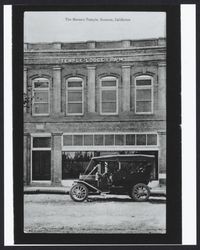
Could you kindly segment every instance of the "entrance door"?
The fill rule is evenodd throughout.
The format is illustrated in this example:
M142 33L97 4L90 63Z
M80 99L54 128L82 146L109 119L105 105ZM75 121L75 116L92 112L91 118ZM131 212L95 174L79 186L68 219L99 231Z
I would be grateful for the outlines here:
M38 181L43 180L51 180L51 151L32 151L32 178L33 182L34 180Z

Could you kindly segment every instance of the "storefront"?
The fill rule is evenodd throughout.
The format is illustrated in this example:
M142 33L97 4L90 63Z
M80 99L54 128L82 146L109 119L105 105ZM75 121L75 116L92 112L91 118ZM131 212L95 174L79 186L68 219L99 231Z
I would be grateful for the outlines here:
M151 154L155 155L157 164L158 151L157 140L157 134L148 134L142 133L138 134L130 133L115 133L117 134L109 133L89 133L85 134L63 134L62 155L62 179L69 179L78 178L80 173L83 173L92 157L97 156L119 154L135 154L139 153L146 154ZM158 167L156 164L154 171L154 179L158 179Z

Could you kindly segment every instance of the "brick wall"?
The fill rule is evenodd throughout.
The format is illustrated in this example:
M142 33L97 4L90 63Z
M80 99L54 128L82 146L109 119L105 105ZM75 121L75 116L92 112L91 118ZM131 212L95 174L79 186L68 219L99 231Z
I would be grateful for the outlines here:
M61 177L61 139L63 133L86 132L154 132L158 133L159 143L159 152L158 156L159 168L159 173L166 173L166 68L165 64L166 58L166 42L164 38L154 39L128 41L102 42L89 41L85 43L73 43L63 44L59 43L43 44L25 44L24 65L26 70L24 79L25 89L30 99L32 95L32 80L39 77L43 77L48 79L50 83L50 114L47 116L32 116L31 106L25 109L24 120L24 130L25 134L24 143L25 150L24 161L25 166L24 171L24 178L26 184L30 183L31 150L30 139L30 133L51 133L53 142L51 167L52 177L52 181L55 185L59 184ZM115 76L118 80L118 99L119 111L117 115L100 115L100 79L105 76ZM148 75L152 77L153 81L153 114L135 114L135 78L140 75ZM66 79L74 76L82 78L84 83L84 114L76 116L66 116ZM59 63L60 58L81 58L110 57L122 57L126 61L116 62L70 63ZM94 79L95 91L94 108L88 105L93 103L88 93L88 88L92 86L88 81L90 73L90 79ZM130 91L125 91L124 86L130 87Z
M122 64L107 63L105 64L100 64L96 66L95 75L96 73L95 92L95 108L96 114L93 114L95 119L99 113L100 117L100 81L101 77L111 75L117 77L118 81L118 98L119 112L118 119L126 117L133 119L147 118L156 119L156 117L165 119L165 113L163 113L163 109L159 105L158 88L159 84L158 79L158 65L149 66L145 64L142 67L142 63L131 65L130 84L130 112L122 112L122 105L123 101L122 96ZM153 77L153 109L154 111L152 115L139 115L135 114L135 76L143 75L149 75ZM61 105L61 111L65 117L66 113L66 79L70 77L77 76L81 77L84 82L84 114L81 119L87 119L88 115L88 88L87 90L88 82L88 75L86 65L74 64L75 65L63 66L61 72ZM28 80L28 84L27 89L29 98L31 98L32 92L32 80L38 77L44 77L50 80L50 116L52 115L53 109L52 103L53 97L53 68L45 66L39 65L35 65L30 68L30 66L27 73ZM31 114L31 107L27 111L28 114ZM165 98L165 94L166 93L162 94L162 98ZM40 117L37 117L36 120L40 120Z

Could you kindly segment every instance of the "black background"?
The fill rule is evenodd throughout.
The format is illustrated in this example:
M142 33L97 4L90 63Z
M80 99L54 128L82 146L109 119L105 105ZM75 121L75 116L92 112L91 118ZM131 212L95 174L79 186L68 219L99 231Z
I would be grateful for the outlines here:
M180 182L181 167L174 164L180 164L180 155L176 161L177 154L170 149L169 145L179 143L172 148L178 147L178 152L180 152L180 132L177 126L180 119L180 97L175 101L176 94L179 95L180 85L180 53L179 41L176 41L176 32L180 32L172 25L172 32L168 33L168 38L172 35L170 44L168 40L168 49L171 45L171 58L173 58L173 52L178 61L177 69L179 82L169 82L169 76L167 81L168 89L172 87L172 83L179 85L172 97L174 98L169 98L169 90L168 93L168 119L169 117L169 111L173 113L173 109L170 110L169 108L178 103L178 110L174 113L178 113L178 117L172 114L171 117L171 122L177 128L171 135L168 124L168 147L167 151L168 157L167 161L168 185L168 200L167 204L168 214L168 220L170 217L171 228L172 230L170 235L175 234L172 238L169 237L163 242L165 246L159 245L148 245L148 241L145 240L145 234L140 240L143 244L147 244L147 246L141 245L143 246L134 245L133 247L129 246L118 246L109 247L111 249L138 249L142 248L147 249L161 248L170 249L178 248L191 249L198 249L200 241L200 228L199 217L198 215L197 232L197 245L189 246L183 246L175 245L171 242L180 235L180 229L177 234L176 229L172 229L176 222L181 220L181 214L179 214L177 221L174 214L173 216L173 211L177 210L176 215L180 212L181 205ZM199 165L200 159L199 149L200 133L199 135L200 119L199 110L200 104L200 85L199 87L200 73L198 67L200 67L200 51L199 47L200 39L200 31L199 27L200 21L200 5L198 0L143 0L101 0L101 3L105 6L118 5L116 6L126 5L126 6L130 5L130 10L135 8L134 4L139 4L146 7L147 3L152 5L159 4L166 5L169 9L173 7L174 4L178 6L180 4L196 4L197 10L196 16L197 20L197 26L196 30L197 34L196 40L197 44L196 59L197 65L197 83L196 87L197 109L197 194L197 211L199 211L200 205L200 197L198 191L200 187L198 180L200 175L200 169ZM0 24L0 35L1 33L0 46L2 57L0 54L0 65L2 66L0 72L0 119L3 123L0 123L0 159L1 163L0 172L0 201L0 248L3 247L4 229L4 216L3 218L4 205L3 201L4 195L4 181L10 181L3 179L4 175L3 162L4 164L4 150L3 145L4 137L3 130L4 126L3 121L3 117L4 113L3 108L3 90L4 92L3 80L3 4L25 5L36 4L34 5L57 4L63 4L63 0L50 0L2 0L0 4L0 15L2 18ZM22 137L23 133L22 129L23 121L22 122L23 116L21 108L13 109L19 112L19 118L15 117L16 124L14 124L15 136L14 149L15 159L14 166L16 166L15 175L15 184L14 188L15 202L15 217L17 216L18 220L15 218L15 223L20 223L15 226L15 242L24 242L29 243L33 242L38 243L42 237L35 235L34 234L33 239L24 239L20 232L23 221L23 215L22 211L23 205L23 182L22 184L23 171L20 165L20 160L22 164L22 148L17 152L20 152L21 156L16 157L16 144L17 139L23 148ZM79 6L81 3L98 6L100 0L66 0L67 3L76 5L77 10L81 10ZM15 91L20 97L22 90L22 83L23 71L18 72L19 79L17 81L19 91ZM17 106L22 106L22 99L16 97L14 103ZM44 243L47 243L51 244L56 238L50 241L50 236L44 237ZM19 56L19 61L23 62L22 53L23 44L14 47L21 50L21 60ZM152 240L152 244L158 243L156 236ZM178 131L178 136L170 139L169 138ZM171 184L171 176L172 173L176 174L175 175ZM26 249L27 247L22 247L18 246L17 249ZM108 248L108 247L94 247L97 249ZM173 46L173 30L174 32L174 38L175 46ZM63 243L64 241L60 241L57 237L57 243ZM79 249L79 247L68 247L71 249ZM17 132L16 131L18 127L20 134L16 136ZM47 248L56 249L59 247L47 247ZM133 244L139 242L133 237L135 241ZM82 249L89 249L89 247L82 247ZM168 75L171 74L169 68L168 69ZM175 178L178 178L176 185L175 182ZM169 106L169 100L173 102ZM177 168L173 173L173 167ZM22 25L21 20L17 23ZM176 205L173 210L173 204L177 204ZM60 247L60 249L64 249L67 247ZM19 65L18 65L20 69L24 69ZM19 103L15 103L17 98ZM39 245L38 249L43 249ZM20 30L19 25L16 29ZM22 33L22 27L21 29L20 37ZM178 200L172 200L178 197ZM16 194L18 190L20 194ZM13 248L7 246L8 249ZM172 168L169 164L172 163ZM176 220L173 222L173 217ZM18 170L20 172L16 174ZM17 196L19 200L17 202ZM67 242L66 237L65 242ZM166 244L171 244L167 246ZM35 249L31 247L28 248Z
M94 6L70 6L72 5L64 6L29 6L14 6L13 9L13 98L13 122L14 128L13 132L14 160L14 235L15 243L41 244L42 243L50 244L54 243L61 244L181 244L181 131L179 126L181 122L181 90L180 79L181 81L180 60L180 10L179 5L170 6L166 5L159 6L155 5L148 6L128 5L113 6L105 5L99 5L95 4ZM23 233L23 140L23 17L24 11L79 11L77 10L86 11L165 11L167 14L167 204L167 234L99 234L37 234L33 233L27 234Z
M101 3L105 5L126 5L130 4L132 9L134 9L134 4L138 3L138 4L146 6L146 4L166 4L170 9L174 4L178 5L181 3L185 3L196 4L197 10L197 29L196 27L197 35L196 41L197 43L197 49L196 58L197 66L200 67L200 48L199 50L200 36L199 24L200 22L200 6L199 1L191 0L173 0L175 1L167 0L148 0L126 0L122 1L112 0L109 1L105 0L101 0ZM0 189L1 187L0 198L0 218L1 221L0 226L0 247L4 246L3 245L4 229L4 220L3 216L4 206L3 200L4 194L4 181L10 181L3 179L4 175L3 164L3 156L4 152L3 145L4 136L3 132L3 89L3 53L1 57L0 55L0 65L2 66L0 72L0 119L2 123L0 123L0 158L1 162L0 173ZM198 181L200 174L199 162L200 158L199 149L200 133L199 135L200 118L199 114L200 100L200 89L199 85L200 75L200 71L197 69L197 84L196 88L197 106L197 175L197 211L199 211L200 205L199 193L198 191L200 187ZM2 0L0 6L0 15L3 19L3 4L27 4L25 5L34 4L38 5L43 4L55 4L54 0ZM169 195L172 201L173 198L179 197L177 202L179 209L181 205L180 200L180 166L178 166L177 174L175 170L174 183L178 173L179 174L178 183L174 186L170 184L169 176L168 177L168 203L170 203ZM15 175L15 182L16 184L18 178L21 178L21 182L18 180L18 186L15 184L14 191L15 190L19 190L20 192L18 197L20 202L15 203L15 216L23 216L22 211L23 193L22 174L22 168L21 171L18 175ZM169 246L165 245L163 248L168 249L173 249L179 247L186 249L197 249L200 241L200 222L197 225L197 246L184 246L172 245L169 237L164 244L170 244ZM3 21L0 24L0 32L1 36L0 43L0 48L2 52L3 52L3 26ZM14 129L21 128L23 122L19 120L23 119L23 115L21 111L20 116L17 120L17 124L14 124ZM139 249L140 246L135 245L133 247L129 246L125 247L126 246L110 247L108 249L120 249L118 248L127 249ZM177 44L175 48L171 47L171 51L174 51L174 57L179 56L178 61L180 58L180 48ZM76 0L69 0L66 2L70 3L70 2L77 6L77 10L81 9L78 7L82 1ZM141 247L147 249L162 248L159 244L158 246L152 245L142 246ZM180 132L177 139L176 137L175 140L171 139L171 143L175 143L178 142L178 147L180 152ZM168 169L170 168L169 163L170 162L173 162L173 154L176 158L176 154L171 153L172 160L170 161L169 154L169 146L168 146ZM15 242L24 242L23 236L18 237L19 234L16 234ZM84 0L84 3L87 2L91 5L91 4L98 5L99 1L98 0L88 1ZM20 161L15 159L14 164L18 166L16 171L20 171L20 166L19 168ZM179 114L178 119L174 116L175 120L171 122L178 125L180 117L180 113ZM171 208L168 212L168 214L173 212L173 202L169 205ZM20 135L18 135L15 140L19 139L19 141L23 148L22 141L22 136L20 140ZM63 0L57 0L56 3L57 4L63 4ZM16 226L16 230L20 230L22 223ZM146 241L144 235L142 244L149 244ZM168 145L169 145L171 135L168 132ZM18 88L22 89L21 83L18 82ZM175 105L178 102L174 99L175 95L172 100ZM97 249L107 248L109 247L94 247ZM20 106L22 103L22 99L18 99ZM27 238L26 242L29 243L33 242L33 240L29 241ZM177 238L176 230L172 230L172 233L176 234ZM78 247L70 247L70 249L78 249ZM179 186L179 190L176 192L177 184ZM23 71L22 70L20 80L23 76ZM48 248L55 249L58 247L48 247ZM35 244L37 241L37 234L35 238ZM153 244L155 244L158 242L152 240ZM180 86L180 78L177 84ZM178 221L182 217L179 214ZM88 249L88 247L82 247L82 249ZM178 55L176 53L176 47L178 50ZM170 220L173 220L173 213L172 215ZM21 249L23 248L18 246L17 249ZM60 246L59 249L66 249ZM17 200L15 192L15 202ZM47 237L44 241L47 243ZM180 108L180 99L179 102L179 110ZM178 161L180 165L180 157ZM173 189L175 193L173 197ZM15 104L18 105L18 104L15 100ZM24 133L20 132L21 136ZM172 37L173 36L173 32L171 32ZM168 112L170 112L169 107L168 108ZM179 94L177 89L176 93ZM172 165L176 168L175 164ZM198 223L199 221L199 215L198 217ZM48 243L52 243L49 240ZM137 244L137 241L133 242ZM11 247L5 247L10 249ZM41 249L43 247L37 247ZM177 37L175 35L174 39ZM23 46L21 44L21 49ZM168 175L170 175L169 170ZM62 243L61 241L57 243ZM25 249L28 247L23 247ZM23 61L23 58L20 59ZM20 91L17 93L20 94ZM13 152L16 154L16 151ZM168 85L170 84L168 81ZM176 210L175 206L174 210ZM178 72L179 74L179 67ZM15 146L16 148L16 141ZM168 36L169 39L169 33ZM171 97L170 100L171 103Z

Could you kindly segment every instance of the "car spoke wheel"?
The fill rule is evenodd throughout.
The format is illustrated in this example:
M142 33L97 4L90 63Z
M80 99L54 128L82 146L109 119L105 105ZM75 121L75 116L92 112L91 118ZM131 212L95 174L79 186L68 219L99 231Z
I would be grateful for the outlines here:
M142 183L137 183L139 184L134 185L132 189L131 196L135 201L145 201L149 198L150 194L150 190L148 186Z
M86 186L82 184L76 184L71 188L70 193L70 195L73 200L78 202L82 202L83 201L87 198L88 194L88 190Z

